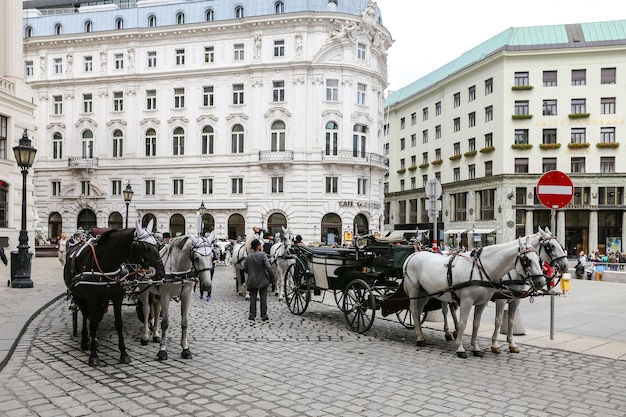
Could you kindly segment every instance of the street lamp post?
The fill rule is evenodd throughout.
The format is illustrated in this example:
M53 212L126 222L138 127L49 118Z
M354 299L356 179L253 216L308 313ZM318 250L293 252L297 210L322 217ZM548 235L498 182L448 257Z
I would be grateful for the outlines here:
M206 211L206 208L203 201L202 200L200 207L199 206L200 222L200 234L202 237L203 233L203 226L204 221L203 217Z
M29 254L28 235L26 229L26 206L27 202L26 193L26 180L29 168L32 166L37 150L31 146L31 141L28 137L27 133L27 129L24 129L23 136L19 141L18 146L13 147L14 152L17 164L20 168L22 173L22 200L21 227L17 255L17 265L14 276L12 276L11 285L12 288L33 288L33 282L31 279L31 254Z
M125 228L127 229L128 227L129 205L132 200L132 199L134 192L129 181L124 191L123 192L123 196L126 207Z

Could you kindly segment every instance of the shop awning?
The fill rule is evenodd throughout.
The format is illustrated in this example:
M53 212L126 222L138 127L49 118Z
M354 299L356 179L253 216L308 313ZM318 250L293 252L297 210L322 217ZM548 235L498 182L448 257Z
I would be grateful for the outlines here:
M473 232L475 234L487 234L491 233L495 231L495 229L474 229Z
M465 233L468 230L464 229L452 229L444 232L444 234L455 234L453 235Z

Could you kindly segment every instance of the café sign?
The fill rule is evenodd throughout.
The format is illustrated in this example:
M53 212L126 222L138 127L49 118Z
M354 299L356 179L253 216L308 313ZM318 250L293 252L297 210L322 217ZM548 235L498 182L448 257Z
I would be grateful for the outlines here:
M361 208L380 209L381 207L381 203L377 202L365 201L356 201L346 200L342 200L338 202L341 207L356 207Z

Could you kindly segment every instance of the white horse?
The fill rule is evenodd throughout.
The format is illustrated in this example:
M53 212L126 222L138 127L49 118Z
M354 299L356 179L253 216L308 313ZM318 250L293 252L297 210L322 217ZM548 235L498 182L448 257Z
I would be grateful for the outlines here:
M238 242L234 245L232 252L231 261L235 271L236 289L239 295L243 296L247 294L246 287L246 278L245 265L244 261L250 252L251 241L255 238L252 236L247 236L246 240Z
M275 295L277 295L280 301L284 299L284 275L290 263L296 262L293 259L285 258L288 247L293 244L294 237L290 230L282 227L283 232L282 235L282 239L271 246L269 260L275 271L277 279L276 280Z
M189 359L193 357L187 345L188 313L194 287L199 282L201 291L206 291L210 293L212 287L211 278L211 270L214 266L214 251L212 245L214 237L214 231L207 237L196 237L190 231L187 235L174 238L161 250L161 259L165 269L165 280L145 284L140 284L143 309L144 324L141 334L141 345L147 345L149 336L150 294L156 295L155 299L154 314L155 321L153 341L160 342L160 349L157 356L158 360L167 360L166 339L166 333L169 326L169 306L172 299L180 299L181 307L181 336L182 358Z
M521 302L521 299L527 297L533 290L517 272L513 270L503 277L501 282L506 291L498 291L492 298L496 306L494 331L492 336L491 351L497 354L501 352L498 340L499 332L502 324L505 307L508 305L508 317L507 340L510 353L519 353L519 349L513 339L513 330L518 308ZM530 243L537 251L541 260L550 264L562 272L567 272L569 268L569 264L567 260L567 256L562 246L546 226L545 230L540 229L536 234L531 235L532 239Z
M404 289L410 300L410 308L415 326L417 346L425 346L420 317L429 297L435 297L442 301L450 302L455 298L460 306L460 316L456 339L456 352L459 357L467 358L463 345L463 335L471 308L474 307L473 331L471 341L472 352L476 356L482 356L482 351L478 344L478 331L482 312L495 291L495 283L511 269L516 269L521 275L533 280L533 286L540 288L546 284L539 257L535 249L529 243L531 238L527 238L525 243L521 239L510 242L483 247L470 252L455 253L445 256L433 252L421 251L415 252L406 259L403 266L404 274ZM483 290L490 287L490 291Z

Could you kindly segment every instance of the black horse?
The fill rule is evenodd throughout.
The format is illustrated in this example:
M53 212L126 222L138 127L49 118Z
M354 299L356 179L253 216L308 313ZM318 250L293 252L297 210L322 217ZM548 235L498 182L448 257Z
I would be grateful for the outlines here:
M111 301L113 306L120 356L120 363L130 364L130 358L126 351L122 332L123 328L121 314L121 309L127 286L127 281L136 279L132 274L138 272L152 276L157 275L156 279L163 279L165 275L155 239L149 232L152 228L151 221L145 230L138 221L135 229L119 229L106 230L101 234L86 241L68 248L67 259L64 269L64 281L83 317L83 325L81 339L81 347L84 351L90 348L89 366L100 366L101 362L97 354L97 329ZM138 265L142 270L131 273L125 265ZM87 320L90 324L87 332Z

